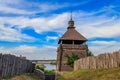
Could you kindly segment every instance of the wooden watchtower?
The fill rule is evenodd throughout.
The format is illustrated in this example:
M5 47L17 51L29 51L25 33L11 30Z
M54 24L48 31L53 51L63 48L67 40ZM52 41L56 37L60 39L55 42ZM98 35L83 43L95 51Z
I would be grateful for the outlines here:
M67 30L64 34L59 40L58 45L59 43L59 46L57 50L57 60L56 71L58 72L71 71L74 69L68 65L67 64L67 59L66 55L72 56L70 55L74 54L79 56L79 58L82 58L87 56L87 54L88 48L86 44L87 39L78 32L76 31L74 25L74 21L72 19L72 15L71 18L69 22L68 21L68 25Z

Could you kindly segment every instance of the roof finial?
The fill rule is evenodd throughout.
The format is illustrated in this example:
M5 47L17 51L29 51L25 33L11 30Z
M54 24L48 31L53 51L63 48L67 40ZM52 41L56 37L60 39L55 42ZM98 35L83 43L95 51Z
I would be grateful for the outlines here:
M70 20L72 21L72 9L71 12L71 16Z
M70 19L68 23L69 27L68 25L68 29L72 29L70 28L74 29L74 21L72 19L72 10L71 12Z

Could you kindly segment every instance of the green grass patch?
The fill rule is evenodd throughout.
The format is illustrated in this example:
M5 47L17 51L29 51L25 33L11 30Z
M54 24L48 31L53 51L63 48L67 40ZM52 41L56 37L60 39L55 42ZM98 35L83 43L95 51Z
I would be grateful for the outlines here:
M44 73L50 75L54 75L55 74L55 70L54 69L52 70L45 70Z
M120 68L113 68L111 69L83 69L71 72L67 73L64 74L57 78L57 80L120 80Z

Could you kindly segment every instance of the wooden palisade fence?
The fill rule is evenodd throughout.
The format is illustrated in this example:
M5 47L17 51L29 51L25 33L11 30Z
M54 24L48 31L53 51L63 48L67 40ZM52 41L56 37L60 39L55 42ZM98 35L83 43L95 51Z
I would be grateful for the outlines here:
M9 77L23 73L29 73L34 71L34 68L35 64L34 64L28 60L20 58L21 57L17 57L13 55L7 54L0 54L0 77L5 77L3 78Z
M111 54L109 53L101 54L97 56L88 57L79 59L80 60L75 61L74 66L74 70L83 69L92 69L103 68L107 68L105 69L111 68L120 67L120 51L116 51L118 52L114 52Z

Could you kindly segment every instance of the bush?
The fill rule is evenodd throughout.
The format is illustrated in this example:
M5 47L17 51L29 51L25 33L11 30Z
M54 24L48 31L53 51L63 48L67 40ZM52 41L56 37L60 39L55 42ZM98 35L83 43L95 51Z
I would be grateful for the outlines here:
M56 60L54 63L54 61L50 63L52 65L56 65Z
M36 65L35 68L36 69L42 70L44 73L45 67L46 66L42 66Z
M72 68L74 65L74 61L75 61L79 59L79 56L72 53L72 56L70 56L66 55L67 59L67 65L70 65Z
M94 54L89 50L88 49L87 56L94 56Z
M45 66L36 65L35 68L36 69L38 69L42 71L46 74L52 75L55 74L55 70L54 69L52 70L45 70Z
M54 69L52 70L45 70L44 73L47 74L51 75L55 74L55 70Z

